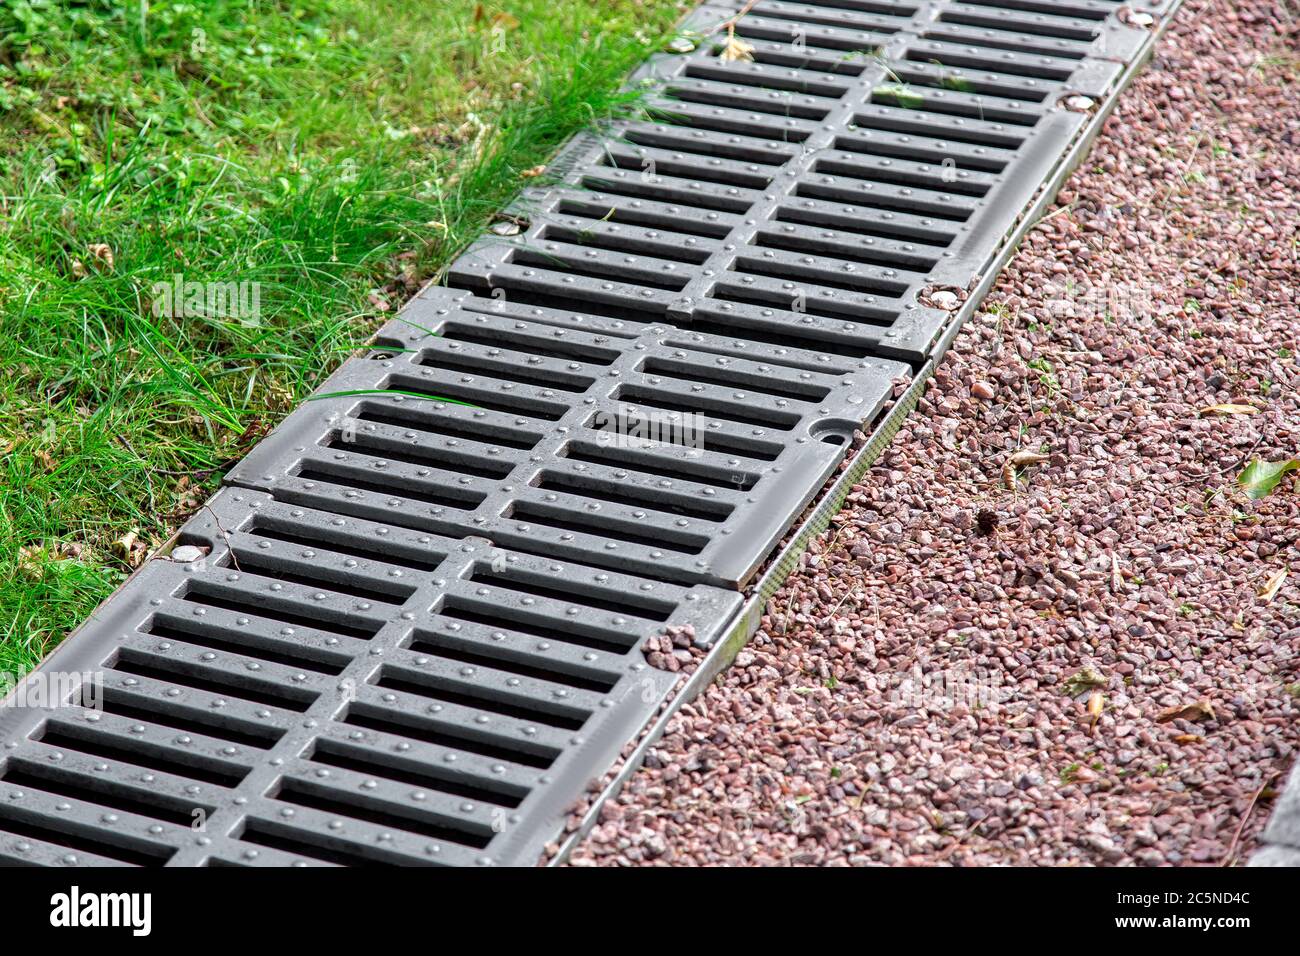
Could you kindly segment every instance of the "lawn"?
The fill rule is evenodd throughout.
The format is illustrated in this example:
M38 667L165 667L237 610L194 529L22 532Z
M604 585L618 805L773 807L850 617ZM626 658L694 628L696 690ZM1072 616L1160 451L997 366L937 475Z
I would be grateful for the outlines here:
M620 80L661 41L682 12L679 0L504 0L498 6L462 0L221 0L151 4L143 0L0 0L0 622L0 672L19 672L35 664L213 491L225 470L483 226L487 218L573 130L624 105ZM195 282L209 295L181 309Z

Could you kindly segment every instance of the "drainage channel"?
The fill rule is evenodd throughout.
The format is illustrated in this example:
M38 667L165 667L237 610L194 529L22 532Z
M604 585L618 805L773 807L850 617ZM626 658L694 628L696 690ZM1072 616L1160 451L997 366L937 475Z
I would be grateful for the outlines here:
M448 287L429 287L383 330L368 355L350 360L226 477L226 486L180 532L171 555L153 559L15 690L0 720L0 861L55 865L514 865L535 863L580 800L590 821L673 711L731 659L805 543L892 436L940 356L1018 239L1053 194L1176 6L1084 0L761 0L698 8L673 52L654 57L630 81L648 91L645 116L576 137L550 165L559 182L524 194L450 269ZM645 639L666 633L708 655L690 678L646 662ZM788 532L847 455L855 428L874 433L793 537ZM742 12L733 29L746 58L730 59L718 25Z

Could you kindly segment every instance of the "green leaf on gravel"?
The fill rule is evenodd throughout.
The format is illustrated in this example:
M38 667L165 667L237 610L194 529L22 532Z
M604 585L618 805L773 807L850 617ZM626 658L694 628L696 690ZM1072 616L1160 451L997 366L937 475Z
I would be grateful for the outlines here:
M1238 476L1238 483L1250 499L1260 499L1270 494L1277 486L1286 473L1300 468L1300 459L1293 458L1276 462L1266 462L1259 459L1253 460Z

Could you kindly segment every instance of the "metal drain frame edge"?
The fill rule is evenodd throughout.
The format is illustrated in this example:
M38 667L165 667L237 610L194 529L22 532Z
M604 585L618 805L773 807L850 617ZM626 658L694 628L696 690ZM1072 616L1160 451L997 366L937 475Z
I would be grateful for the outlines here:
M811 539L825 530L851 490L886 449L920 399L933 374L962 327L972 317L1029 230L1038 223L1068 177L1083 160L1124 91L1146 65L1184 0L1173 0L1161 12L1144 45L1120 75L1060 161L988 265L979 282L942 331L931 354L904 391L821 500L768 565L749 596L694 673L666 703L617 772L589 804L578 827L567 834L547 866L562 866L597 823L602 806L616 795L641 766L652 746L663 736L671 719L734 662L738 652L754 637L767 602L786 580ZM1300 787L1300 767L1295 782Z

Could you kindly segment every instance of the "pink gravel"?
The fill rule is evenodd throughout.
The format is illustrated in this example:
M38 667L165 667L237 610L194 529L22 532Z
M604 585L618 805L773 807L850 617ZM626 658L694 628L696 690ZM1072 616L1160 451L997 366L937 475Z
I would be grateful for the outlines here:
M1190 1L1060 197L1056 211L1037 225L938 371L914 415L772 601L753 641L703 695L683 710L571 861L575 864L1217 864L1247 859L1299 743L1300 505L1292 476L1269 498L1247 501L1234 480L1250 457L1276 460L1300 453L1296 223L1300 220L1300 31L1280 3ZM1017 449L1047 453L1047 461L1021 469L1015 492L1004 485L1006 459ZM1256 415L1197 416L1201 407L1230 401L1255 406ZM1257 592L1281 568L1292 572L1271 601Z

